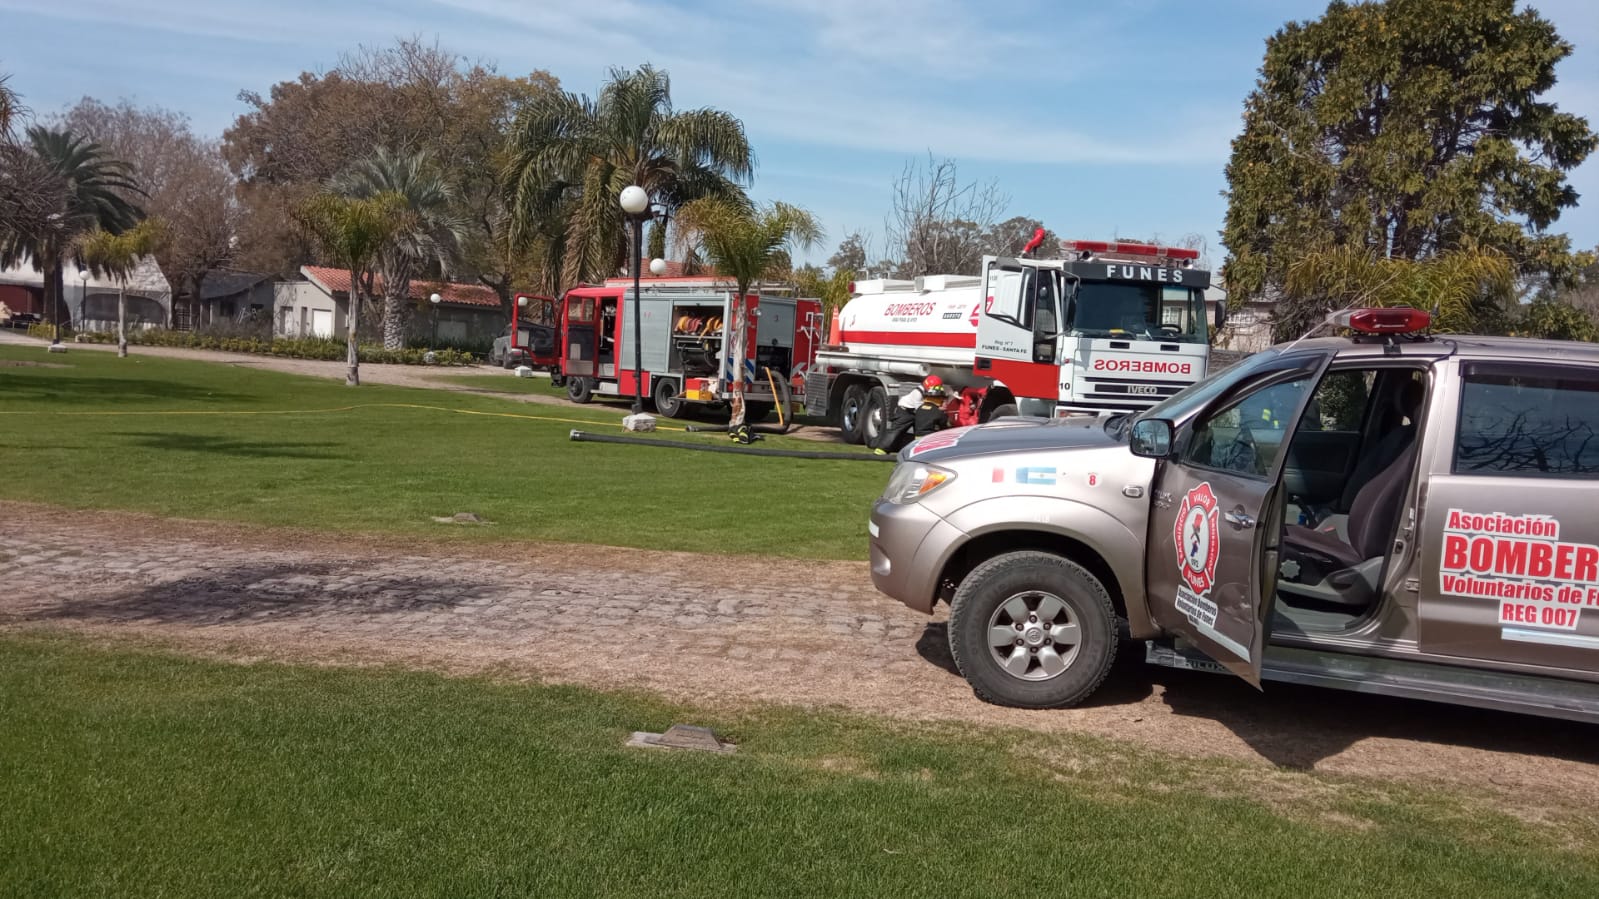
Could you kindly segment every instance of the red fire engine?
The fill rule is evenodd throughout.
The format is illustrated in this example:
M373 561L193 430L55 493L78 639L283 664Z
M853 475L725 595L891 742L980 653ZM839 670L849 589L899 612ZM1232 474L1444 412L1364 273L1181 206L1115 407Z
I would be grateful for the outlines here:
M758 422L773 410L773 395L810 370L821 337L822 317L818 299L750 295L741 298L708 278L643 278L640 298L643 390L661 415L683 418L693 407L718 406L726 401L734 373L732 327L737 302L748 304L746 354L740 369L746 381L747 419ZM580 286L565 294L559 345L560 366L567 379L568 398L577 403L590 403L595 396L632 397L640 379L633 367L632 279L614 279L601 286Z
M489 361L511 368L525 365L533 369L548 372L557 387L563 384L557 338L560 330L560 302L554 298L540 295L519 294L514 297L511 321L507 335L496 340Z

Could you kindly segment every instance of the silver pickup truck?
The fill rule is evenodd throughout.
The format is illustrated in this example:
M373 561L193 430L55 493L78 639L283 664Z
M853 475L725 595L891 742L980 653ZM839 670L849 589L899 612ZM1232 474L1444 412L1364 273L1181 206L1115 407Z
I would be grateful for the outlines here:
M905 449L869 524L872 576L878 589L923 612L950 602L949 644L962 674L984 700L1028 708L1067 707L1090 696L1111 670L1122 622L1153 664L1231 672L1257 685L1273 679L1599 722L1599 347L1574 343L1427 334L1425 312L1387 309L1346 311L1337 321L1355 336L1309 339L1256 354L1136 416L1008 420L931 435Z

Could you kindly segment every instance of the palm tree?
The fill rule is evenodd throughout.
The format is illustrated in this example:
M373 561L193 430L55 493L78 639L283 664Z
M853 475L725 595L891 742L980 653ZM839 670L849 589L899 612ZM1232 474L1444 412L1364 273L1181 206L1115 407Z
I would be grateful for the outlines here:
M1508 257L1495 250L1470 243L1422 260L1380 256L1359 247L1339 246L1307 253L1289 267L1283 290L1294 300L1280 305L1274 329L1279 340L1292 340L1320 321L1327 312L1350 306L1407 306L1435 312L1434 326L1438 331L1460 333L1501 330L1507 323L1504 306L1515 297L1515 267Z
M699 251L711 262L718 274L734 281L736 286L733 321L735 373L732 386L732 429L745 424L744 381L741 362L746 358L748 299L752 284L773 270L774 263L786 263L793 250L814 248L824 234L813 215L802 208L779 202L754 209L718 198L704 198L685 205L678 214L679 242Z
M142 193L127 163L109 157L101 146L66 132L32 126L26 131L30 154L45 164L65 190L60 191L58 207L35 221L31 227L0 232L0 266L11 266L30 260L45 276L45 302L56 322L59 343L59 310L64 294L62 263L78 237L97 228L117 234L133 226L143 215L143 210L128 198Z
M309 199L296 209L296 219L327 258L347 270L349 276L347 338L347 386L359 386L358 331L362 300L371 287L372 276L381 254L396 238L414 227L408 202L402 195L384 192L368 198L353 198L331 193L323 193Z
M677 111L672 106L668 74L645 64L634 72L614 68L597 101L569 92L549 93L520 111L509 139L510 161L503 175L512 220L511 237L517 244L544 243L543 255L560 257L560 287L613 275L629 254L624 216L617 200L623 187L638 184L671 215L691 200L714 197L736 205L748 205L743 189L753 173L754 158L740 120L726 112L707 108Z
M453 195L445 180L432 168L427 153L397 155L380 148L375 154L333 180L333 189L350 198L369 198L386 193L402 198L409 212L407 223L378 254L377 269L383 280L384 307L383 330L384 346L389 349L404 348L410 283L421 270L434 263L445 270L457 256L467 231L467 223L452 213Z
M129 230L116 234L103 230L96 230L82 236L78 241L77 254L96 276L110 276L118 282L118 357L128 356L128 344L125 327L127 283L133 272L144 258L156 252L165 236L165 225L160 219L146 218Z

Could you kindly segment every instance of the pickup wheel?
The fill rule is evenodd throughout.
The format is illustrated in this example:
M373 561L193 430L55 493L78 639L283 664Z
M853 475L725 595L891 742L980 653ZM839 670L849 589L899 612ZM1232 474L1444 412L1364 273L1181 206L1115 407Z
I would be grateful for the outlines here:
M1084 568L1061 556L1039 551L1018 551L997 556L974 569L963 581L950 604L949 643L955 663L978 697L994 704L1033 709L1069 707L1078 704L1095 691L1109 673L1118 644L1115 611L1104 585Z

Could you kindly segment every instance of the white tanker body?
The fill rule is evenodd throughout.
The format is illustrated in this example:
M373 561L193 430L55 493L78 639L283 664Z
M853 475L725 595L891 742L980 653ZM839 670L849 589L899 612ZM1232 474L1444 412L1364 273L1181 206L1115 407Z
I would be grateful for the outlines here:
M930 275L911 280L873 279L852 284L853 298L834 315L829 337L804 385L807 413L835 420L848 443L872 442L894 402L928 375L938 375L952 389L946 408L954 425L974 424L1023 410L1044 415L1149 405L1204 375L1207 338L1203 294L1209 274L1189 268L1196 254L1186 250L1135 244L1094 244L1062 241L1072 259L984 258L984 276ZM1074 330L1074 321L1095 309L1116 314L1120 328L1091 338ZM1100 259L1131 259L1142 265L1122 267L1086 264ZM1119 402L1089 398L1107 390ZM995 345L980 354L979 338ZM1012 316L1003 313L1010 305L1022 307ZM1084 371L1070 378L1063 366ZM1064 329L1050 330L1051 319Z

